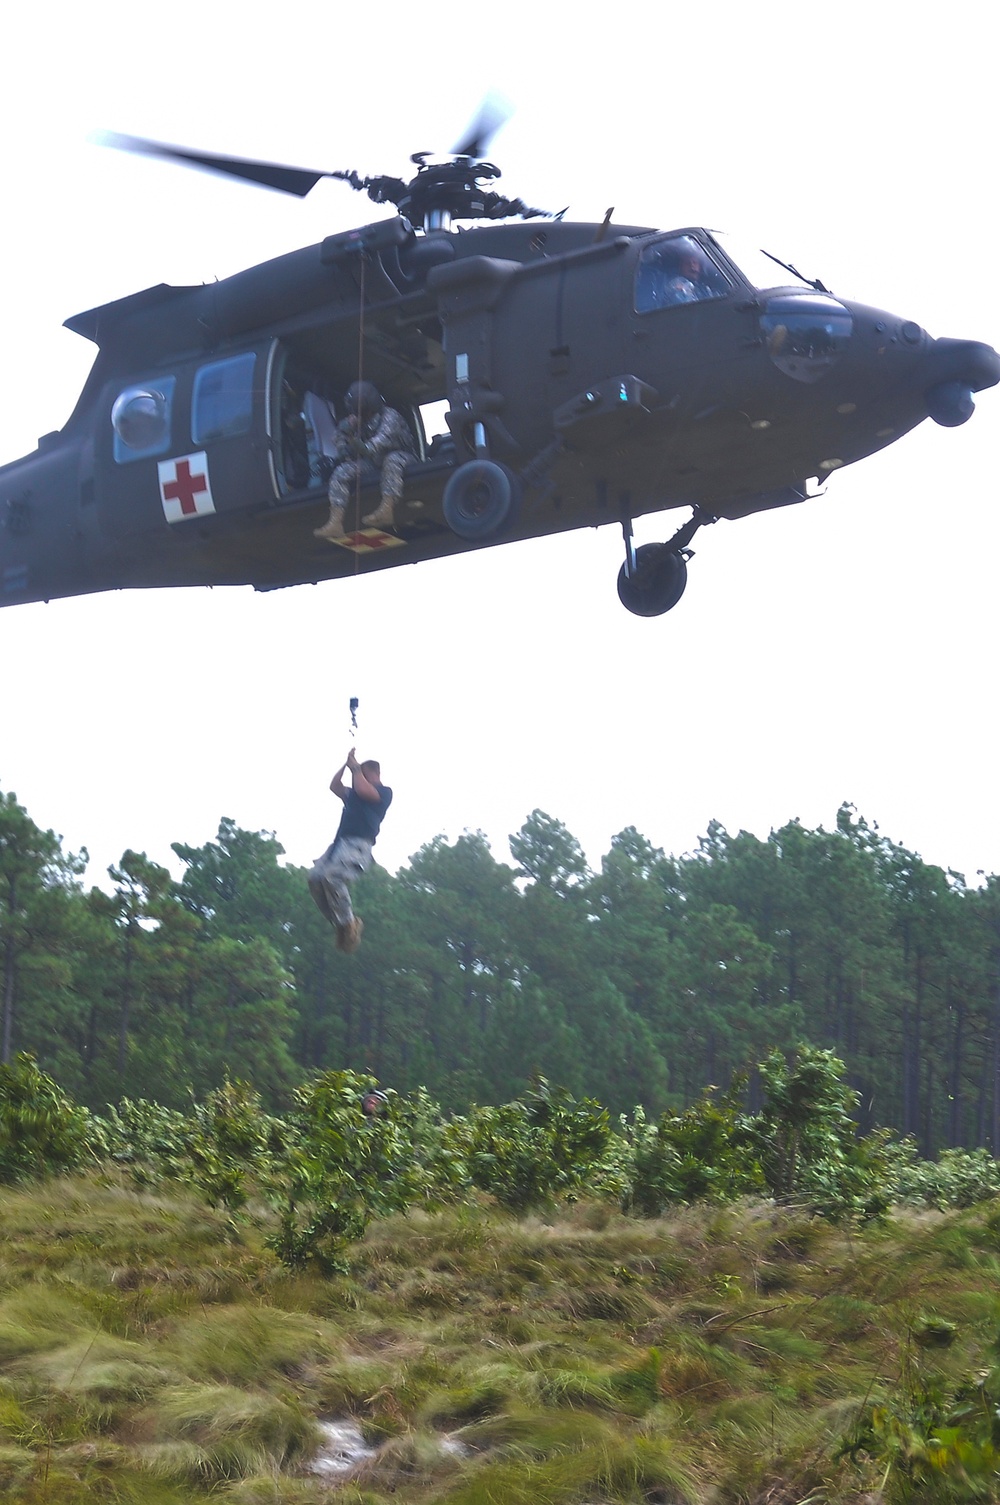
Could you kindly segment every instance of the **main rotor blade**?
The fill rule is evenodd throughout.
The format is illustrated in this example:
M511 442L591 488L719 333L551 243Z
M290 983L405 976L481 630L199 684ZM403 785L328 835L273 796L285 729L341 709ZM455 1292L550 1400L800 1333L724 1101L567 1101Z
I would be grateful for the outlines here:
M242 179L268 188L302 197L308 194L320 179L332 175L324 171L315 171L221 155L211 155L172 145L115 133L103 133L97 138L102 144L130 152L160 157L202 170Z
M470 125L461 141L453 149L453 156L480 159L484 157L493 138L514 112L512 106L499 95L491 92L483 101L476 116Z

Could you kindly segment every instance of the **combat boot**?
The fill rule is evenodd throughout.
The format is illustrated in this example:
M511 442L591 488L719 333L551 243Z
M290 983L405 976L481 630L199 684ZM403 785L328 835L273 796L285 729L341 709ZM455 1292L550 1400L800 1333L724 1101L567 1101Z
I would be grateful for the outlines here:
M363 518L364 525L369 527L384 528L392 528L394 524L394 501L392 497L383 497L378 508L370 514Z
M359 948L363 930L363 921L356 916L348 925L338 929L338 945L341 950L348 954L355 952Z
M314 530L314 536L330 541L336 541L345 537L345 532L343 524L344 511L343 507L331 508L330 517L326 524Z

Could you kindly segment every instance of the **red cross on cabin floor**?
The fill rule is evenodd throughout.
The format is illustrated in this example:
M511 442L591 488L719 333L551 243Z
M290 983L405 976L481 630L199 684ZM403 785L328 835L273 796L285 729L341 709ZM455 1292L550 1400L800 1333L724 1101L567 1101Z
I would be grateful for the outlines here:
M163 495L165 499L180 501L182 515L193 515L197 510L195 496L208 490L206 475L192 476L189 460L185 458L176 463L176 480L163 484Z
M398 541L391 536L383 533L373 533L360 531L346 535L345 542L352 548L363 548L377 550Z

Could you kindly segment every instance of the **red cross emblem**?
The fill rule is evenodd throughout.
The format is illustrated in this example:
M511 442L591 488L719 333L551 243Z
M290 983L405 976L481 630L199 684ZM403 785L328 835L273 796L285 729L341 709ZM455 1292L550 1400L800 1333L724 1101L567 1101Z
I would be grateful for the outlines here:
M207 455L202 452L158 463L159 487L164 514L167 521L172 523L192 517L213 514L215 510L209 478Z
M405 540L395 535L383 532L374 528L364 528L357 531L345 533L343 537L333 541L356 553L366 553L404 544Z

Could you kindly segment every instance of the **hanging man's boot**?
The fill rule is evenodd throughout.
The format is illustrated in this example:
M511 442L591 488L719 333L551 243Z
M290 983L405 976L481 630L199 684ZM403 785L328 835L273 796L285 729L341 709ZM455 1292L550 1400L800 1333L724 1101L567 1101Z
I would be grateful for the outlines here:
M343 524L344 511L343 507L332 507L329 520L321 527L314 530L314 537L335 541L345 537L345 532Z
M394 498L383 496L377 509L363 518L363 524L368 527L385 528L392 528L394 524Z
M348 954L355 952L359 947L363 930L363 923L360 918L355 917L346 926L337 926L337 945L339 949Z

